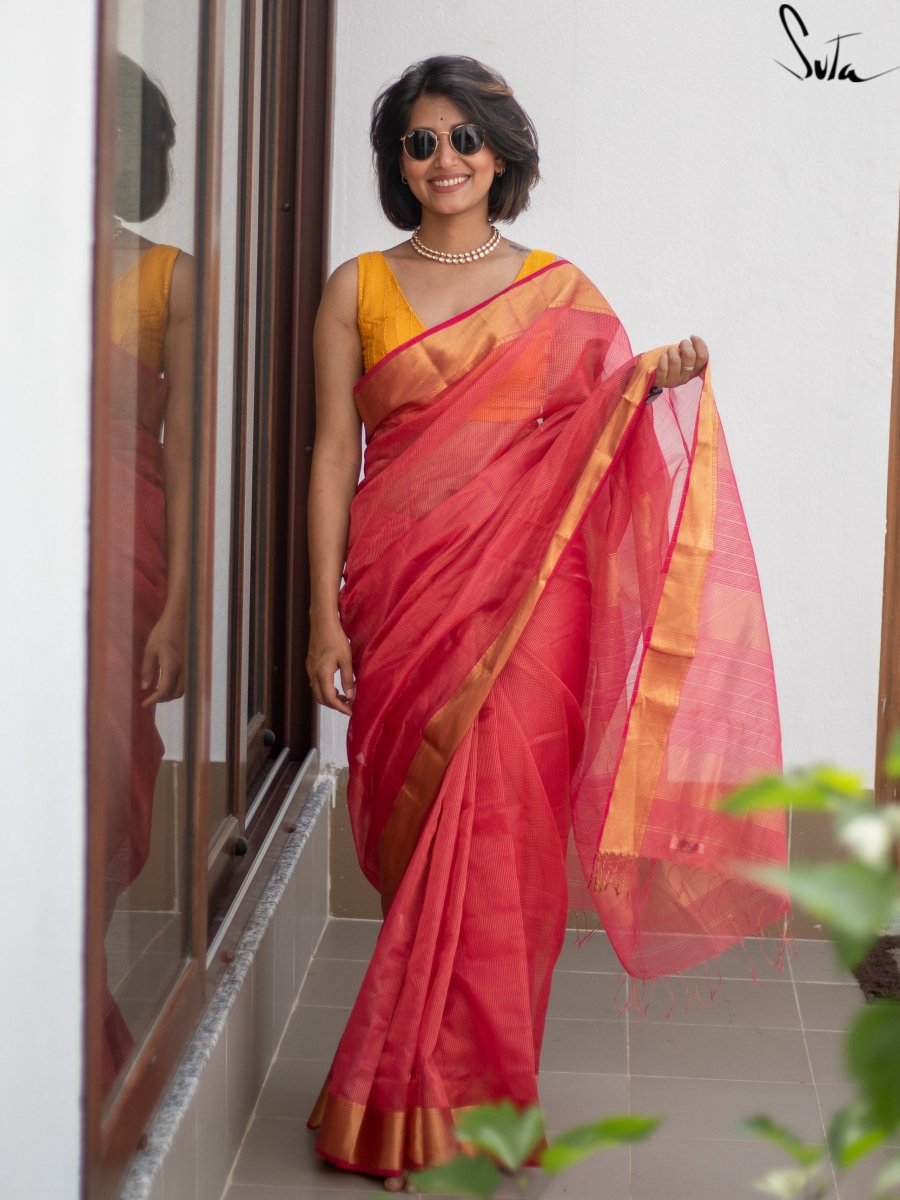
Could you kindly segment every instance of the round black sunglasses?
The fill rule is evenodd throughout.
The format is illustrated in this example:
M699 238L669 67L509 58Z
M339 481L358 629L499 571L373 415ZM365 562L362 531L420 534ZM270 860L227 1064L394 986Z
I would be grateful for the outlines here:
M453 150L463 156L470 156L479 152L485 144L485 135L480 126L472 123L462 123L449 130L443 130L438 133L428 128L417 128L408 132L400 139L407 157L417 161L424 161L430 158L437 152L439 136L448 136Z

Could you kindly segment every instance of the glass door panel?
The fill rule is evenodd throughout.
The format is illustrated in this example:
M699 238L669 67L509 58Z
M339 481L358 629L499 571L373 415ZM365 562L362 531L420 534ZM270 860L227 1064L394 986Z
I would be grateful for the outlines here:
M110 1102L130 1061L168 997L188 952L188 853L191 816L185 761L185 707L182 700L188 674L195 399L195 183L199 8L196 2L160 5L124 0L119 4L113 200L108 219L111 271L108 360L99 374L108 381L98 411L97 444L105 446L94 513L94 554L102 569L95 573L92 603L102 611L101 636L92 647L93 678L100 701L100 753L95 756L92 787L103 799L103 857L106 981L103 1017L103 1091Z

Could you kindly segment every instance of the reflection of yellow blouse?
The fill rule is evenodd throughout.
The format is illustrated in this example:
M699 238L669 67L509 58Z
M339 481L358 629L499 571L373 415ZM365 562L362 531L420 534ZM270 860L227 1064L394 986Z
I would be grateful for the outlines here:
M364 370L368 369L393 349L424 331L424 327L406 299L383 253L376 251L358 256L358 326L363 350ZM556 260L556 255L548 251L531 250L525 259L515 281L522 279Z
M113 285L112 322L112 341L138 358L152 373L161 374L163 369L163 352L169 312L169 298L175 261L180 252L178 248L163 244L156 244L144 251Z

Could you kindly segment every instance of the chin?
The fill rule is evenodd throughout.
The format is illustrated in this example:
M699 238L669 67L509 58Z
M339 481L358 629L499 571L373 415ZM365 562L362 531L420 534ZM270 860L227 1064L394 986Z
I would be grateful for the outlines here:
M458 215L481 210L487 197L487 193L479 197L473 197L471 193L464 198L460 195L436 196L430 193L426 199L420 199L423 210L427 209L438 215Z

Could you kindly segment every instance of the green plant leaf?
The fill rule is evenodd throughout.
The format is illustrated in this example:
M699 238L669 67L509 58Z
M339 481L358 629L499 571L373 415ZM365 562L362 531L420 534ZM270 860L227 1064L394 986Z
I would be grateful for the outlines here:
M487 1198L493 1197L500 1186L502 1179L501 1171L491 1162L483 1157L474 1157L461 1154L448 1163L410 1175L410 1180L421 1193L439 1193Z
M761 1114L750 1118L741 1123L739 1131L763 1138L777 1145L804 1167L808 1167L820 1161L824 1152L823 1147L806 1143L786 1128L777 1124L767 1115Z
M497 1104L479 1106L463 1114L456 1123L456 1135L459 1141L469 1143L495 1157L510 1170L516 1170L526 1161L543 1137L543 1123L539 1107L535 1106L520 1110L507 1100Z
M862 1094L870 1107L873 1119L890 1134L900 1123L900 1002L888 1000L874 1003L865 1009L855 1018L848 1031L845 1042L846 1063L849 1070L860 1082Z
M800 776L780 776L764 776L728 795L721 803L722 810L738 815L768 809L784 809L792 806L801 809L830 810L834 805L826 792L808 779L806 775Z
M865 800L867 795L862 779L859 774L829 765L821 765L811 768L808 774L813 784L835 797L856 802L861 802Z
M642 1140L655 1130L661 1122L661 1118L630 1115L617 1115L597 1122L573 1128L563 1133L542 1152L540 1163L542 1168L550 1174L555 1174L576 1164L609 1147Z
M847 1170L884 1142L887 1132L874 1118L865 1104L855 1103L837 1111L832 1118L827 1137L828 1146L833 1162L843 1170Z
M887 1193L888 1189L900 1188L900 1155L896 1155L885 1163L878 1175L875 1182L875 1194L876 1200L889 1200Z
M790 1167L774 1170L754 1182L754 1189L782 1200L817 1200L825 1195L825 1183L819 1174L819 1168Z
M900 731L896 731L890 740L888 752L885 762L885 773L892 778L900 778Z
M807 770L788 773L780 776L764 776L735 791L722 802L722 808L736 815L767 809L792 807L798 809L826 811L838 811L851 806L855 807L866 795L859 775L829 765L821 765Z
M896 899L896 879L890 866L874 867L858 861L824 863L820 865L797 864L789 870L778 868L755 868L747 872L751 877L776 890L787 890L801 907L828 926L836 942L843 961L849 966L856 965L872 945L880 931L888 925Z

